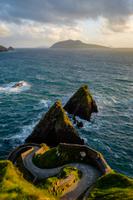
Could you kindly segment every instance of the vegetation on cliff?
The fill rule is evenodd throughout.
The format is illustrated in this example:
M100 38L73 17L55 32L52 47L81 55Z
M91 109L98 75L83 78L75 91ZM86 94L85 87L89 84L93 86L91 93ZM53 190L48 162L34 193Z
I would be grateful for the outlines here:
M60 143L62 142L67 143L73 143L82 144L84 143L82 139L80 139L76 130L73 126L70 120L64 110L62 106L60 101L57 101L50 109L46 114L40 121L34 129L32 133L26 140L26 142L44 143L48 144L50 146L56 146Z
M64 165L70 163L76 162L83 163L94 164L92 159L90 158L92 157L87 156L86 152L79 147L77 146L76 148L70 145L69 146L62 144L60 144L56 147L52 148L48 150L43 153L39 153L39 152L34 155L33 160L34 164L40 168L52 168Z
M83 86L79 88L75 94L71 97L64 107L65 110L69 113L74 115L75 116L79 116L81 118L86 120L90 120L91 114L94 112L98 112L98 109L94 99L93 98L89 90L87 85L83 85Z
M46 190L43 190L36 187L30 183L25 180L22 175L17 169L17 168L13 166L13 165L10 161L6 161L0 161L0 200L39 200L54 200L55 198L49 194L48 193Z
M58 176L47 178L49 179L42 180L39 184L38 182L38 186L46 190L52 195L59 197L60 197L65 194L69 189L70 191L70 188L75 186L78 182L80 179L82 175L80 171L77 168L73 167L66 167L62 169L59 174L56 175Z
M88 200L132 200L133 198L133 179L127 177L127 176L114 172L113 172L104 176L98 180L91 192L88 198Z

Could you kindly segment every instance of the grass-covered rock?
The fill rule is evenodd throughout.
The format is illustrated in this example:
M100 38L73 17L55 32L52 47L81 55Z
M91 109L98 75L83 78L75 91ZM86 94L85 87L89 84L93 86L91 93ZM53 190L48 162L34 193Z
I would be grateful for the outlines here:
M62 164L62 161L61 156L59 159L58 153L58 149L59 148L55 147L50 149L49 150L42 154L38 154L40 153L34 155L33 159L33 163L40 168L53 168L58 166Z
M77 162L82 163L86 163L94 165L93 160L92 161L91 157L87 156L87 152L83 151L84 147L82 144L82 148L81 150L81 146L75 145L59 144L57 147L51 148L46 151L43 153L39 153L39 152L34 155L33 160L34 164L40 168L53 168L64 165L70 163Z
M13 164L9 161L0 161L0 200L54 200L55 198L49 194L48 193L46 190L43 190L36 187L30 183L25 180L22 175L17 169L17 168L13 166Z
M84 142L78 135L77 131L76 131L67 115L64 110L62 106L60 101L57 101L50 109L46 114L47 115L43 116L39 123L37 124L32 133L26 140L27 143L45 143L50 146L56 146L60 143L66 143L83 144Z
M60 197L66 193L68 192L68 190L72 189L73 186L74 188L80 179L82 175L80 171L77 168L73 167L66 167L62 169L59 174L56 175L58 176L51 177L45 180L41 181L38 185L40 187L46 190L51 194L55 196Z
M73 116L78 116L83 119L88 120L90 120L91 114L94 112L98 112L97 106L94 99L93 98L89 90L87 85L85 85L78 89L78 90L69 100L64 107L65 110L69 113L75 115Z
M133 200L133 179L127 177L127 176L113 172L106 175L99 179L94 187L91 192L88 198L88 200Z

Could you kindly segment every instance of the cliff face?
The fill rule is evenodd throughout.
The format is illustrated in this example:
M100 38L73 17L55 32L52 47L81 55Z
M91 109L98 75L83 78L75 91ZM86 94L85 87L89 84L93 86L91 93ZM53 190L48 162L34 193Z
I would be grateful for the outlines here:
M40 121L34 129L32 133L26 140L26 142L45 143L51 146L56 146L60 143L62 142L65 143L69 143L84 144L83 140L79 137L77 132L73 126L71 122L63 109L60 101L57 101Z
M88 120L90 120L91 114L94 112L98 112L98 109L94 99L93 98L89 90L88 91L88 87L89 86L85 85L78 89L78 90L69 100L64 107L64 108L67 112L76 116L78 116L83 119Z

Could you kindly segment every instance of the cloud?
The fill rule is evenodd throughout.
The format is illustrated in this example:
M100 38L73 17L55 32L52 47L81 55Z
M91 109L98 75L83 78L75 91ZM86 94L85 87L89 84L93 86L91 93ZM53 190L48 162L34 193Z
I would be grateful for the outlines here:
M16 46L27 47L35 47L48 46L52 45L55 41L71 39L80 39L83 34L83 28L77 25L73 27L64 25L60 26L51 24L43 24L38 22L28 21L28 23L26 22L21 24L21 25L13 23L6 23L5 26L3 22L3 25L10 30L10 31L11 34L8 35L4 38L2 38L3 43L7 45L10 43L11 43ZM1 34L0 37L1 39Z
M40 37L43 40L47 41L47 43L54 43L52 42L60 40L64 39L68 39L70 38L74 39L80 36L82 32L82 31L81 27L75 26L73 28L68 26L62 25L64 26L60 26L62 27L55 25L44 25L40 23L35 22L31 22L27 24L21 26L18 33L20 35L25 35L25 33L27 33L27 37L31 37L33 39L39 39L40 41Z
M10 29L6 26L7 25L1 22L0 25L0 37L6 37L12 34L11 33Z
M0 13L0 19L10 22L19 23L23 23L25 20L46 23L71 26L82 20L92 19L96 19L100 17L105 18L107 22L107 24L112 30L117 31L121 31L125 26L129 16L133 14L133 0L20 0L22 1L16 0L1 0L0 3L1 12Z

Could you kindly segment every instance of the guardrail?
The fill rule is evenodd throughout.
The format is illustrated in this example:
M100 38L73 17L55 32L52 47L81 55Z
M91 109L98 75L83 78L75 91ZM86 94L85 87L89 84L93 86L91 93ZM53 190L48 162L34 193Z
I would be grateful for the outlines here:
M82 154L84 154L84 159L86 162L86 163L94 165L103 173L101 174L106 174L110 172L111 170L110 166L109 166L101 153L89 147L90 146L74 144L60 143L58 147L64 151L64 150L69 152L70 150L73 151L77 151L77 156L82 159ZM32 143L28 143L23 145L22 145L16 148L9 154L8 159L14 163L15 163L16 159L24 152L30 149L32 148L30 147L36 146L40 147L40 145L38 144Z

